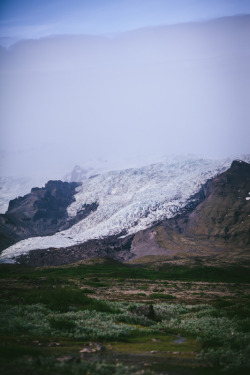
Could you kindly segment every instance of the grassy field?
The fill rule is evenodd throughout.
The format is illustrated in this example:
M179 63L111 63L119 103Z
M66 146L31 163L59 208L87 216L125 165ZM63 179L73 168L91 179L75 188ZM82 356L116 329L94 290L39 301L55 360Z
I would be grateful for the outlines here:
M2 374L42 374L102 375L145 374L191 375L200 374L249 374L250 360L250 290L249 269L241 267L220 268L216 267L196 267L176 266L165 264L157 270L149 267L128 266L107 259L86 264L77 264L69 266L34 269L16 265L0 265L1 300L0 326L1 336L0 351L1 363L0 370Z

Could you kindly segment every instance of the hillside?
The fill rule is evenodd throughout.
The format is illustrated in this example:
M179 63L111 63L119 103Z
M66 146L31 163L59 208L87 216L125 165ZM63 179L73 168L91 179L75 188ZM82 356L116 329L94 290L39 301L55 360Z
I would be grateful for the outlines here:
M209 180L193 195L189 194L186 201L177 201L175 189L174 203L177 208L169 218L165 208L165 217L159 215L162 209L162 204L157 200L156 191L161 198L161 188L166 180L159 181L160 174L155 172L158 190L152 190L152 179L149 184L154 202L148 201L158 209L146 212L145 217L139 217L141 221L151 219L148 223L148 228L140 230L138 222L128 230L129 216L124 217L125 225L118 227L117 233L107 231L105 235L80 241L81 237L86 236L86 222L95 223L95 217L100 218L101 213L104 208L113 209L111 224L120 212L124 213L126 205L122 194L130 185L130 189L141 186L141 192L149 194L147 185L143 185L141 179L146 182L147 172L152 178L152 173L163 169L163 166L152 166L148 169L132 170L121 172L114 172L91 179L86 182L93 188L88 191L92 200L95 195L95 200L99 206L77 224L68 230L60 232L53 236L35 237L19 242L3 252L2 257L17 258L18 262L36 265L58 265L70 263L89 258L109 256L120 261L127 261L147 256L163 256L167 260L173 260L184 259L185 263L191 260L201 258L210 262L219 259L231 263L239 260L248 261L249 236L250 188L250 165L242 161L234 161L229 169ZM71 213L75 205L75 212L79 214L79 210L83 203L88 204L82 198L86 191L87 183L75 197L75 201L67 210ZM101 200L93 189L97 178L104 182L96 187L109 192L104 197L107 201ZM187 175L178 172L170 167L171 174L175 171L176 177L173 181L187 184ZM130 214L135 215L135 202L143 213L142 201L137 198L126 207L131 210ZM137 185L131 187L128 175L137 180ZM193 171L194 165L188 163L188 172ZM53 242L61 237L61 242L56 242L58 246L53 246ZM195 186L193 181L188 180L189 186ZM110 219L104 221L106 230ZM173 207L173 200L169 200L169 207ZM96 230L101 226L102 222L95 226ZM47 247L43 248L43 239ZM77 217L72 215L70 221ZM117 195L111 194L115 191Z
M186 263L191 258L201 261L203 258L206 262L217 261L222 262L249 261L250 235L250 164L240 161L234 161L228 170L205 183L199 193L200 197L200 202L195 208L164 221L160 224L151 229L137 233L134 238L132 244L131 251L136 258L154 255L165 255L166 259L158 259L158 261L164 262L170 258L175 258L177 262L184 257ZM144 262L157 262L157 259L152 258L150 259L145 259Z
M188 220L177 218L171 221L174 223L173 227L186 235L201 239L210 239L222 241L227 243L231 243L238 247L250 246L250 165L242 161L234 161L230 169L210 181L204 186L203 190L205 198L203 202L188 216Z

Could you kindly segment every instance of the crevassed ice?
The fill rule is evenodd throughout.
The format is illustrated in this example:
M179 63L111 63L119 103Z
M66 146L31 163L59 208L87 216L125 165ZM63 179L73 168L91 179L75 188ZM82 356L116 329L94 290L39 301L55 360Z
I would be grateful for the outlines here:
M12 258L36 249L46 249L50 247L58 248L71 246L92 239L101 238L126 231L127 234L131 234L150 226L153 222L174 216L185 206L191 196L199 190L202 184L227 168L229 163L219 161L190 158L154 164L141 168L109 172L84 181L75 197L75 201L67 208L69 217L74 217L84 204L98 203L98 209L87 217L67 230L55 234L51 236L30 238L19 242L3 251L0 258Z

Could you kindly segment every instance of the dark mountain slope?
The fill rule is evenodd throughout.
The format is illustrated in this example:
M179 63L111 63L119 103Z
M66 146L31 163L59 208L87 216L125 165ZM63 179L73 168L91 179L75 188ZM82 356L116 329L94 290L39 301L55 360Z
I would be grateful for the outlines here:
M164 221L153 228L136 234L133 241L131 251L137 257L148 255L167 255L171 257L181 253L195 253L200 255L204 255L220 253L227 250L234 251L235 249L242 250L250 249L250 164L240 161L234 161L228 170L215 178L210 180L204 185L199 193L198 205L175 217Z
M74 218L69 220L67 211L67 207L74 201L75 188L81 183L71 182L71 183L59 181L49 181L44 188L33 188L30 194L14 199L9 202L9 207L6 213L0 216L0 249L2 250L11 245L25 238L36 236L45 236L54 234L58 231L66 229L85 217L93 210L97 209L97 204L85 205Z
M250 200L246 198L250 198L250 164L240 161L234 161L230 169L208 182L203 188L205 199L188 217L187 221L180 218L172 221L176 223L173 227L180 228L181 233L203 239L210 239L219 240L234 244L238 247L250 246Z
M124 238L120 238L121 234L119 235L109 236L102 239L95 239L87 241L81 244L63 248L53 248L32 250L26 254L17 257L18 261L23 264L28 264L34 266L56 266L78 262L78 261L91 258L102 258L107 256L121 262L128 261L131 257L130 251L133 234Z

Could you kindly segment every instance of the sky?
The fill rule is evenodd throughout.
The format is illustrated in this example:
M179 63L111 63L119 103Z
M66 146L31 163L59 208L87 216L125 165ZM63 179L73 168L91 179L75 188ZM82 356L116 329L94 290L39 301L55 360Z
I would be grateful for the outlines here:
M250 13L250 0L244 0L127 0L11 0L1 0L0 5L0 33L1 37L10 38L9 40L2 40L3 43L9 44L16 40L30 38L39 38L50 35L59 34L111 34L143 27L170 24L183 22L198 21L227 16Z
M83 165L87 160L99 158L112 160L154 154L174 154L192 153L207 157L223 157L231 155L250 153L250 105L250 1L242 0L81 0L1 0L0 5L0 138L0 175L43 175L49 178L60 178L76 164Z

